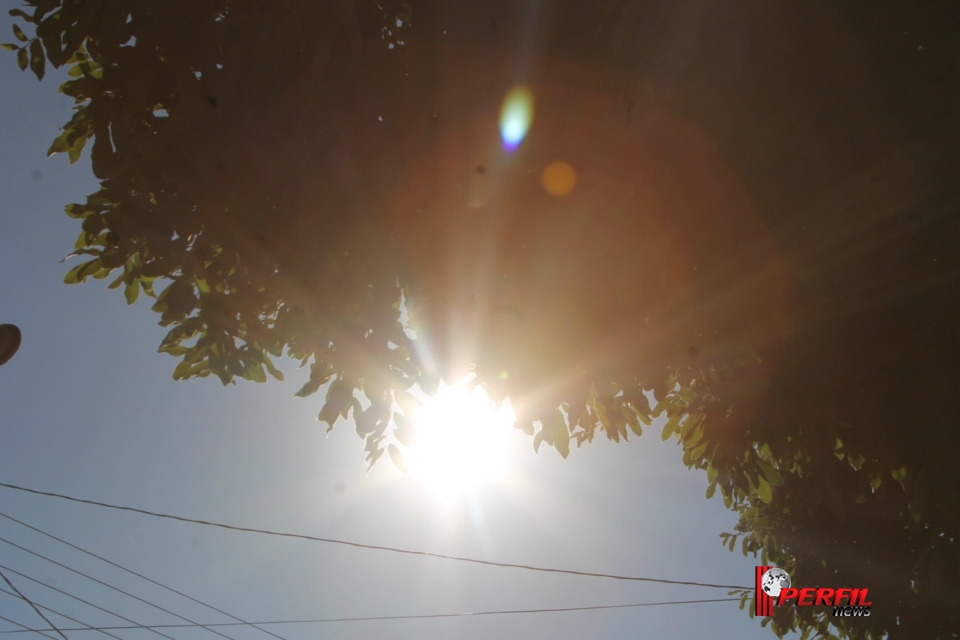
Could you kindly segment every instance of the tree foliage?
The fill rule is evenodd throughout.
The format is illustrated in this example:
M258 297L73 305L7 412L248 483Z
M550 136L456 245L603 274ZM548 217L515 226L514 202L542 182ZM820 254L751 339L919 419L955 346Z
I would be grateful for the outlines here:
M732 8L709 2L544 3L536 15L512 3L391 2L30 0L10 45L20 66L43 78L46 63L69 70L61 91L76 100L76 113L49 150L77 161L87 144L100 190L66 212L82 222L67 283L111 277L132 304L143 292L170 331L159 349L179 359L174 378L281 379L270 358L288 355L310 366L310 379L297 396L327 391L319 418L330 425L352 414L372 465L387 449L399 464L405 418L394 409L414 384L428 393L471 370L497 401L510 395L524 431L563 454L600 434L620 442L665 415L661 437L678 439L687 465L706 471L709 499L716 491L741 520L723 542L786 568L798 585L869 585L876 605L870 619L830 620L805 609L778 609L772 628L855 638L956 637L960 602L956 473L958 394L957 222L960 101L955 7L942 2L916 9L881 3L748 3ZM522 82L536 98L533 127L515 153L501 147L496 122L505 93ZM562 197L544 191L540 172L557 159L576 168L577 187ZM415 337L399 321L404 302Z

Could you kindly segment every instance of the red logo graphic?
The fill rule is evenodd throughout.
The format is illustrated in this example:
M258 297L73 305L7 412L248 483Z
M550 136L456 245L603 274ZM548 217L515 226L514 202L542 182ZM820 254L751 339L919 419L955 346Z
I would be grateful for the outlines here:
M792 588L790 577L783 569L770 566L757 566L755 573L756 586L755 603L755 615L760 617L773 616L774 600L777 606L784 606L792 602L796 606L833 606L833 616L869 616L872 602L867 601L868 588Z

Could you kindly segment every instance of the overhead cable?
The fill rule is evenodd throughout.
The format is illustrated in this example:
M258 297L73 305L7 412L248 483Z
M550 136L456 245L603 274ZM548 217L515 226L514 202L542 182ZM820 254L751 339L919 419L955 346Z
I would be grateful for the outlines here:
M69 571L103 586L120 593L156 609L192 624L203 628L212 633L229 640L234 640L232 637L203 625L163 607L91 576L52 559L39 553L12 542L0 536L0 541Z
M155 629L140 624L135 621L95 604L53 586L3 565L0 565L1 569L20 576L30 581L35 583L92 607L109 614L133 625L131 628L140 628L148 630L155 634L160 635L171 640L175 639Z
M9 587L37 613L39 617L43 619L49 626L65 640L68 640L64 633L57 629L53 623L49 621L34 603L20 592L20 591L1 570L0 575Z
M24 625L4 616L0 615L0 620L2 620L22 628L24 632L37 633L52 640L56 640L56 638L45 633L39 630L32 629ZM2 590L7 593L12 593L5 590Z
M285 640L282 636L265 629L261 629L249 623L238 617L189 595L110 560L49 533L6 514L0 511L0 516L83 553L171 592L246 625L252 626L262 632L281 640Z
M727 589L751 589L740 585L728 585L621 575L543 567L513 563L498 562L423 551L419 551L308 535L237 526L161 513L138 508L111 504L54 493L41 491L1 482L0 486L30 493L113 509L143 514L155 517L243 532L298 539L403 554L435 558L502 568L511 568L539 572L554 573L629 581L633 581Z
M123 639L103 629L97 629L81 620L74 618L48 606L43 605L39 603L35 603L37 607L81 625L83 625L83 630L89 631L94 630L98 631L102 634L115 638L117 640L123 640ZM21 598L12 592L0 587L0 592L18 599ZM42 633L40 631L30 628L15 622L13 623L31 632ZM72 632L75 629L65 629ZM14 621L6 620L10 622Z
M739 598L723 598L696 600L640 603L617 605L528 609L485 611L438 614L376 616L290 620L260 621L250 624L265 625L288 624L331 623L371 621L407 620L420 619L458 618L499 615L524 614L538 614L618 609L674 605L685 605L718 602L730 602L739 601ZM176 628L187 628L195 626L187 624L169 624L165 625L148 625L144 628L152 629L159 628L167 629ZM94 628L93 630L117 630L143 628L139 626L110 626ZM217 623L205 626L241 626L241 623ZM13 630L11 631L0 631L0 634L24 633L27 631ZM92 630L88 628L64 629L70 631ZM46 631L42 629L30 631Z

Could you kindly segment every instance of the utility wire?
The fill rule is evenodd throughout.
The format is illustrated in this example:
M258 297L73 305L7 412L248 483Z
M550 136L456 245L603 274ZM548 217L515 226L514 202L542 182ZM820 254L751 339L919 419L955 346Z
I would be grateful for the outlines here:
M751 587L640 577L542 567L521 564L497 562L423 551L419 551L299 534L236 526L150 511L138 508L116 505L27 488L0 482L0 486L30 493L113 509L138 513L151 516L237 531L320 542L395 553L428 557L503 568L512 568L538 572L555 573L629 581L634 581L728 589L749 589Z
M32 629L26 626L15 621L0 615L0 619L15 625L22 628L25 632L37 633L52 640L56 640L55 636L51 636L38 630ZM2 590L7 593L12 593L5 590ZM15 631L16 633L20 633L22 631Z
M197 603L207 608L230 618L238 622L252 626L262 632L282 640L286 639L268 630L251 625L240 618L202 601L121 565L96 554L33 526L0 512L0 517L5 518L90 556L158 586L182 597Z
M91 625L63 613L50 607L38 604L36 606L49 612L67 619L78 624L83 625L83 629L88 631L93 630L99 631L100 633L114 638L117 640L123 640L123 639L102 629L96 629ZM0 587L0 592L9 595L18 599L20 597L12 592ZM39 633L42 633L40 631L34 630L14 622L25 629ZM66 629L71 631L76 629Z
M12 546L41 559L72 572L85 578L129 597L170 615L197 626L204 628L212 633L229 640L234 640L233 638L213 629L209 629L204 625L196 622L167 609L93 577L54 560L41 554L14 543L0 536L0 541Z
M53 623L49 621L34 603L20 592L17 588L1 570L0 575L9 587L22 599L27 602L40 617L57 633L65 640L68 640L64 633L57 629ZM5 569L7 567L1 567Z
M717 602L728 602L739 601L738 597L717 599L638 603L633 604L554 608L503 610L438 614L379 616L332 618L297 620L260 621L251 624L264 625L349 622L450 618L459 618L496 615L556 613L631 608L673 605L684 605ZM186 624L169 624L167 625L147 625L147 629L160 628L185 628L195 626ZM111 630L132 629L141 627L112 626L96 628L92 630L107 629ZM207 626L241 626L243 623L217 623ZM0 631L0 634L8 634L25 633L26 631L14 630L10 631ZM77 630L90 630L92 629L75 629Z
M38 630L33 629L1 615L0 614L0 619L20 627L26 631L13 631L16 633L26 632L37 633L52 640L56 640L55 636L51 636Z
M118 614L105 608L94 604L79 597L45 583L41 581L9 568L0 564L0 569L6 570L61 594L116 617L136 626L132 628L141 628L146 629L155 634L160 635L171 640L175 639L161 632Z

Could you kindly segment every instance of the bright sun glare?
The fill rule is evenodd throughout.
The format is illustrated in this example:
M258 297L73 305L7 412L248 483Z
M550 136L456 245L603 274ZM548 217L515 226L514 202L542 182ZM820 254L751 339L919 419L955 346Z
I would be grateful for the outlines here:
M417 442L409 451L407 457L410 472L441 497L452 497L500 476L504 470L508 449L510 429L516 419L508 398L497 408L482 387L469 388L465 381L452 387L442 383L436 395L427 401L415 421L418 428Z

